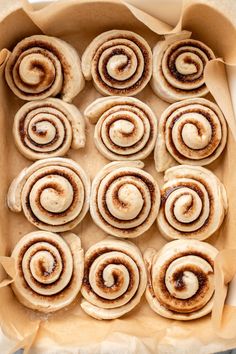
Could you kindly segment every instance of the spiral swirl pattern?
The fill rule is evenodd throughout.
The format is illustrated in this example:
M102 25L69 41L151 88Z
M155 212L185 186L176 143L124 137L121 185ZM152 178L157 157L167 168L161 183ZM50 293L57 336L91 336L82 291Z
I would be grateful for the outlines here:
M191 99L173 104L164 111L159 122L159 133L154 155L156 168L160 173L172 165L177 161L182 164L198 165L203 166L209 164L219 157L224 149L227 141L227 127L225 119L222 113L217 105L203 98Z
M150 228L157 216L160 204L160 194L158 185L152 176L141 169L144 165L139 161L133 161L131 162L114 162L107 165L100 171L94 179L92 185L90 207L90 213L95 223L103 230L111 235L119 237L131 238L139 236Z
M88 211L89 205L90 183L88 178L82 168L72 160L63 158L51 158L36 162L28 168L24 169L12 183L8 192L8 206L12 211L19 212L23 209L26 218L33 224L42 230L53 231L66 231L71 229L78 225Z
M16 267L17 275L15 280L12 285L12 289L21 303L29 308L46 313L56 311L70 304L75 299L79 292L82 283L84 264L83 250L81 248L81 243L79 237L74 234L68 233L62 237L56 233L37 231L25 235L17 244L12 252L12 256L16 262Z
M134 308L140 301L142 295L145 291L147 280L144 263L140 251L133 243L107 238L91 247L86 253L85 258L85 270L83 284L81 290L84 299L81 305L84 311L88 313L89 315L98 319L112 319L120 317Z
M10 88L19 98L29 101L43 99L50 97L58 96L68 103L84 88L84 81L81 69L80 59L75 49L64 41L57 38L43 35L35 35L24 39L17 44L10 56L5 69L6 80Z
M158 254L152 249L148 249L144 255L148 270L149 282L146 292L146 297L149 304L154 311L164 317L179 320L192 320L206 315L212 311L214 290L214 260L218 252L218 250L209 244L195 240L177 240L169 243L164 246Z
M112 30L101 34L94 39L87 48L82 57L82 70L86 80L93 80L95 86L100 93L104 95L135 95L145 87L151 78L152 66L152 52L147 42L140 36L134 32L119 30Z
M194 97L202 97L208 93L208 89L205 84L204 75L204 69L208 61L214 59L215 55L209 47L200 41L188 38L191 35L185 31L179 34L179 38L185 38L183 39L178 39L178 35L174 35L172 41L170 38L163 41L159 41L155 47L153 53L153 74L151 84L153 89L156 94L168 102L174 102Z
M85 126L83 118L78 109L73 105L66 103L61 100L53 98L49 98L41 101L37 101L26 103L16 114L14 119L13 132L15 143L21 153L26 157L32 160L35 160L43 158L61 156L65 155L71 147L77 149L84 147L85 143Z
M111 160L125 160L144 159L150 154L154 147L157 135L157 119L151 109L144 103L136 98L128 97L123 98L121 97L114 96L112 97L98 99L88 106L84 113L91 123L96 124L94 136L96 145L99 151L107 158Z
M168 239L192 238L202 240L206 239L218 230L222 223L227 209L227 198L225 189L223 185L213 173L206 169L201 167L194 167L183 165L184 166L173 167L166 171L164 179L165 183L161 190L161 195L162 201L160 211L157 220L159 228L164 237Z

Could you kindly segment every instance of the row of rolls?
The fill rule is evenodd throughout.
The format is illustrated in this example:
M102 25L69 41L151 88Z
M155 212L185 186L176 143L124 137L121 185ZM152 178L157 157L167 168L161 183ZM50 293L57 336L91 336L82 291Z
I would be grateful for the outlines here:
M146 40L138 34L127 30L112 30L102 33L94 38L84 51L81 60L76 49L62 39L43 35L33 35L22 40L14 47L7 62L5 73L6 80L9 86L18 97L24 100L31 101L58 96L67 102L71 102L76 95L83 89L86 81L93 81L95 87L104 96L114 95L123 96L134 96L143 90L149 82L154 92L164 100L171 103L185 99L202 97L208 93L208 89L205 83L204 70L208 62L216 57L207 44L192 38L190 32L184 31L161 38L152 50Z
M97 174L91 184L89 178L80 165L71 159L58 157L40 160L22 170L9 187L7 198L8 207L15 212L23 212L28 221L39 229L54 232L65 232L73 229L82 221L89 209L93 221L104 231L112 236L124 238L133 238L141 235L150 228L156 220L161 233L167 240L176 239L192 239L205 240L216 232L221 225L227 210L227 197L225 187L216 176L208 169L197 166L181 165L170 168L164 173L164 185L160 188L153 176L144 170L144 164L140 161L132 161L112 162L104 166Z
M157 172L162 172L177 164L189 164L195 166L206 166L213 162L222 154L227 142L227 125L223 114L216 104L203 98L193 98L175 103L165 109L158 120L153 110L145 102L133 97L110 96L96 99L87 107L82 115L76 106L65 102L57 98L50 98L39 101L28 102L19 109L14 117L13 132L14 141L19 151L28 159L35 160L66 155L70 148L77 150L84 147L86 143L86 121L95 126L94 133L94 142L98 150L106 159L113 161L142 160L146 158L154 151L154 159Z
M69 232L60 234L44 231L34 231L22 237L13 250L12 255L16 263L17 276L11 286L16 296L24 306L42 313L50 313L74 305L79 302L83 310L91 317L102 320L109 320L118 318L128 313L138 305L144 293L151 309L161 316L166 318L186 321L202 317L210 313L213 306L215 286L214 263L218 250L210 244L196 240L176 240L168 243L158 252L154 249L150 248L146 250L143 256L138 247L132 242L108 237L92 246L84 253L79 236ZM81 292L82 299L78 296Z
M209 93L205 83L204 70L208 62L216 57L213 52L205 43L191 38L191 33L186 31L159 40L152 51L147 41L135 32L120 30L112 30L98 35L86 48L81 59L73 47L61 39L42 35L35 35L24 39L17 44L8 57L5 68L6 82L15 95L27 101L14 116L13 133L15 143L19 151L27 158L35 162L21 171L11 184L8 191L7 202L9 209L14 212L23 212L28 221L39 229L22 237L13 249L12 256L15 260L17 274L11 286L20 303L32 309L47 313L62 309L79 300L78 294L82 294L81 308L89 315L98 319L116 319L126 314L137 306L145 292L147 301L152 309L163 317L180 320L191 320L208 314L212 309L215 289L214 260L218 252L216 248L202 241L214 234L220 227L227 211L227 195L223 185L214 173L204 167L218 158L224 150L227 140L227 126L222 112L216 104L202 97ZM69 150L83 148L86 143L86 121L94 125L94 142L99 152L110 162L99 171L91 183L89 176L77 162L65 157ZM79 236L71 231L83 220L89 209L94 222L108 237L92 246L84 253ZM143 256L137 246L128 240L144 234L156 222L160 232L169 242L161 250L147 249ZM135 96L143 90L149 82L155 94L171 104L158 119L150 107ZM92 81L99 93L106 97L99 98L90 104L82 114L76 106L71 103L75 96L82 91L86 81ZM153 152L156 171L164 172L164 183L160 188L153 176L145 170L143 161Z

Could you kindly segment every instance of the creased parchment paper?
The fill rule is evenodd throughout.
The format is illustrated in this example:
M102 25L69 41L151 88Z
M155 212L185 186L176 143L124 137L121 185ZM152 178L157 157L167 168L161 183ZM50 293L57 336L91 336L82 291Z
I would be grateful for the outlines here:
M0 178L1 182L0 197L0 260L1 268L0 311L1 331L5 338L1 346L1 352L8 353L23 347L31 353L99 353L103 354L124 353L211 353L236 346L236 308L228 304L224 306L227 290L226 285L233 277L236 270L236 198L235 187L236 173L235 124L234 111L226 75L226 68L236 64L236 31L232 24L219 12L212 7L205 4L197 4L185 5L178 24L174 29L160 20L130 5L115 1L60 1L35 12L27 3L16 0L0 0L0 77L0 121L1 141ZM225 184L229 198L229 212L220 231L208 240L222 251L217 259L216 266L216 297L212 320L210 315L200 319L184 323L161 318L150 309L144 298L137 308L120 319L109 321L98 321L87 316L80 308L80 298L69 308L46 317L35 313L19 304L13 294L9 285L15 275L13 262L9 257L16 242L26 233L34 230L33 226L28 223L22 214L16 214L9 212L6 206L6 195L9 184L22 168L30 164L15 148L11 133L14 114L23 103L8 88L4 79L4 67L9 53L6 49L11 50L21 38L37 33L43 33L61 38L73 45L81 55L90 41L101 32L112 29L123 29L132 30L142 35L152 47L164 35L177 32L182 28L193 32L193 38L200 39L212 48L219 59L213 61L206 67L206 80L212 95L207 95L210 100L214 97L226 116L230 128L227 147L224 154L209 167ZM108 161L97 152L93 140L94 126L87 124L87 142L84 150L70 152L69 156L79 163L92 179L97 171ZM105 234L95 225L88 214L84 221L74 231L80 235L85 251L94 243L104 238ZM166 242L159 233L157 228L154 224L151 229L133 241L144 251L149 246L159 249ZM156 97L148 85L137 97L150 105L158 117L168 104ZM81 111L99 95L89 81L84 90L74 101ZM153 155L145 160L145 169L153 174L161 186L163 175L154 171Z

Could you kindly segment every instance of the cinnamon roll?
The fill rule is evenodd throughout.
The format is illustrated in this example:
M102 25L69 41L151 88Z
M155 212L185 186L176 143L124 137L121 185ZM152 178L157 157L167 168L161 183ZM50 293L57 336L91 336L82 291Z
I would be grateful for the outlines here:
M104 95L124 95L133 96L140 92L148 83L151 77L152 71L152 52L147 42L139 35L131 31L119 30L112 30L103 33L96 37L90 44L85 51L82 57L82 70L86 80L93 80L95 86L100 93Z
M11 255L15 259L17 276L11 286L18 300L26 307L45 313L54 312L67 306L75 300L80 290L82 284L84 265L84 254L81 245L80 239L77 235L70 233L66 233L61 236L55 233L38 231L32 232L24 236L16 245Z
M108 234L119 237L132 238L139 236L150 228L157 216L160 204L160 192L157 183L150 174L142 170L144 164L140 161L131 161L129 162L112 162L105 166L95 177L92 184L90 204L90 213L95 223Z
M159 173L172 166L177 162L183 164L199 165L202 166L209 164L219 157L225 147L227 140L227 126L223 114L217 105L208 100L201 98L196 99L191 99L175 103L171 105L163 112L159 121L159 125L158 136L154 154L156 168Z
M148 285L146 291L146 298L153 311L162 316L167 318L186 321L199 318L210 313L213 307L214 289L214 260L218 253L218 250L210 244L196 240L177 240L166 244L158 253L153 249L148 249L145 253L144 258L147 266L148 274Z
M81 306L84 311L91 316L97 319L114 319L122 316L132 310L140 301L146 287L147 279L144 263L140 251L133 243L119 240L115 240L111 238L107 238L89 248L85 255L85 264L83 284L81 290L84 299L82 301Z
M133 160L146 158L152 151L154 147L157 135L157 119L151 109L144 103L136 98L128 97L122 97L112 96L114 97L100 98L98 99L88 106L84 113L91 123L96 124L94 136L96 146L101 153L103 155L110 160Z
M27 220L40 229L44 230L57 232L70 230L79 224L87 213L89 206L90 182L83 169L75 162L70 159L62 158L49 158L47 159L38 161L26 168L22 170L20 174L14 179L9 188L7 200L9 208L15 212L20 212L22 208Z
M78 149L85 146L85 124L82 116L76 106L55 98L49 98L44 100L29 102L22 106L16 114L14 119L13 132L14 139L17 147L22 154L29 159L36 160L43 158L61 156L65 155L71 147L74 149Z
M17 44L10 55L6 65L5 72L6 81L13 92L21 99L30 101L48 98L58 96L68 103L84 88L84 81L81 69L80 59L76 51L71 45L60 39L43 35L34 35L24 39Z
M151 85L155 93L164 100L170 103L194 97L201 97L207 94L209 91L205 83L204 74L204 70L207 62L215 58L213 51L205 44L198 40L190 39L191 33L186 31L184 31L176 35L167 36L165 40L159 41L154 48L153 53L153 73L151 81Z
M227 197L225 189L223 185L215 175L210 171L202 167L182 165L182 166L173 167L167 170L164 177L164 184L161 190L161 207L157 219L158 225L162 235L168 239L182 239L180 238L204 240L213 234L218 230L222 223L227 210Z

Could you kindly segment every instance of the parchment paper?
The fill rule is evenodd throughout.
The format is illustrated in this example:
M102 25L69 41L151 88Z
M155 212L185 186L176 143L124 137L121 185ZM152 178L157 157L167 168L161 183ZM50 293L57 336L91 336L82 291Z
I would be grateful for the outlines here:
M67 309L45 317L25 308L18 303L11 290L9 283L14 277L14 265L9 257L16 242L26 233L34 230L33 226L28 223L23 215L10 212L6 206L6 193L11 180L26 166L30 164L15 148L11 133L14 114L23 103L8 89L3 76L4 67L8 53L4 48L12 49L20 39L38 32L59 37L72 44L81 55L88 44L99 33L111 29L123 29L132 30L142 35L149 43L151 47L165 34L178 31L182 28L193 32L193 38L200 39L211 47L219 58L223 58L229 65L236 64L235 42L236 30L228 20L212 7L202 4L185 6L178 25L173 29L168 25L131 5L123 4L118 1L58 1L34 13L27 3L16 0L0 0L0 49L3 49L0 53L0 117L1 144L0 175L1 184L0 195L0 265L1 287L0 292L0 320L1 330L8 339L5 343L6 352L11 352L22 347L31 353L128 353L210 353L236 346L236 308L224 304L227 290L224 284L229 282L235 274L236 236L236 196L234 184L236 177L236 145L231 132L235 133L235 119L224 65L222 61L216 60L209 64L206 71L206 80L212 94L223 111L230 127L228 143L225 153L214 163L209 166L225 184L229 198L229 212L220 231L208 240L222 251L216 261L216 298L212 322L210 315L200 319L185 323L166 319L155 314L149 307L144 298L139 306L130 313L119 319L111 321L98 321L87 316L80 308L80 299ZM87 141L85 149L78 151L70 151L68 155L80 164L92 179L100 168L109 162L96 151L93 139L94 126L87 124ZM84 249L104 238L105 234L95 225L88 214L85 220L74 230L81 238ZM155 224L151 229L133 241L144 251L149 246L159 249L167 242L162 238ZM156 97L149 85L137 97L150 105L158 117L168 104ZM74 101L81 111L99 95L90 82ZM161 186L164 175L155 173L152 154L145 162L145 169L153 174ZM209 93L208 98L213 99Z

